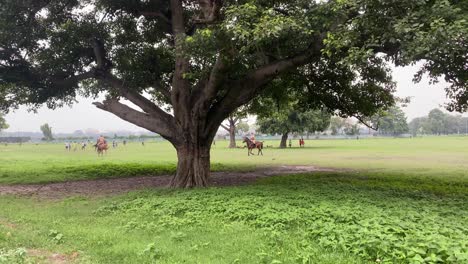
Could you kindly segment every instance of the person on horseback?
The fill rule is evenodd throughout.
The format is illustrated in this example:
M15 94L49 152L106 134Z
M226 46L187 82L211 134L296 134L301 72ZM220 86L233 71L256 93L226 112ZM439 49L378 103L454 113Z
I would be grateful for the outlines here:
M255 138L255 134L253 133L251 133L251 135L250 139L253 144L257 143L256 142Z
M247 136L244 137L244 139L243 143L246 143L248 151L248 156L253 155L253 154L252 150L256 148L258 149L258 154L256 155L260 155L260 153L263 157L263 150L262 152L263 146L263 142L259 141L256 141L255 138L254 134L252 133L250 138Z
M100 136L97 140L96 146L97 144L98 146L104 144L106 144L107 143L104 137L105 136L100 135Z
M97 140L95 147L95 148L98 153L98 155L102 155L106 152L108 148L106 139L101 135Z

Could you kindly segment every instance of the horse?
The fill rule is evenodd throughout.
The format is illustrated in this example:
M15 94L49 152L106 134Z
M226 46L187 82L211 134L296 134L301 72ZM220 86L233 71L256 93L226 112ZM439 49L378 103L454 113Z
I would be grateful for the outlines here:
M99 144L96 144L94 145L96 152L97 150L98 156L102 156L107 152L108 148L108 147L107 143L103 143Z
M247 137L246 136L242 142L247 144L248 151L248 155L249 157L251 153L253 155L255 154L251 151L255 148L259 149L258 150L258 154L256 155L260 155L260 153L263 157L263 142L257 141L258 142L253 142Z

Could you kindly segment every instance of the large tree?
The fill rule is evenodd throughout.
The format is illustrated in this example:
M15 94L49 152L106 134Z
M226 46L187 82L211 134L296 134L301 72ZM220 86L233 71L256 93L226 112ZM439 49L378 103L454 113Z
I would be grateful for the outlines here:
M320 110L312 110L302 111L297 108L297 105L290 105L289 107L281 109L280 111L275 111L266 116L260 116L257 120L260 132L271 134L281 134L280 148L286 148L287 139L290 133L305 133L303 132L313 133L319 131L323 131L330 125L330 115L328 111Z
M386 61L402 66L421 60L426 61L419 76L426 72L433 78L442 76L453 85L446 90L454 100L451 107L458 110L467 109L466 69L468 28L464 1L454 0L415 1L399 0L390 1L358 0L341 1L279 0L88 0L2 0L0 9L0 111L26 104L33 109L44 104L51 108L73 103L77 95L94 96L102 92L108 96L103 102L95 102L96 106L134 124L159 134L170 142L177 149L178 167L171 186L183 187L204 186L208 184L210 164L210 148L218 127L230 114L268 88L270 82L287 73L307 82L305 86L295 86L303 90L311 106L321 104L343 116L371 116L381 106L392 104L391 94L394 89ZM131 101L137 109L122 103L122 98Z
M221 127L225 129L229 134L230 141L229 148L235 148L237 147L235 138L237 131L237 127L242 120L242 118L248 117L247 116L247 112L243 109L238 109L227 118L227 124L221 124Z

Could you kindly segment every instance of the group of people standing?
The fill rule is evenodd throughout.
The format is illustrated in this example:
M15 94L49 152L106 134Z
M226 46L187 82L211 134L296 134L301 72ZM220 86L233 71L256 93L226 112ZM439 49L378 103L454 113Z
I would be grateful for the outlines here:
M81 146L81 150L85 150L88 144L87 142L80 142L82 143L75 142L69 143L71 142L66 142L65 144L65 148L67 151L71 151L73 148L73 151L77 151L78 150L78 146Z

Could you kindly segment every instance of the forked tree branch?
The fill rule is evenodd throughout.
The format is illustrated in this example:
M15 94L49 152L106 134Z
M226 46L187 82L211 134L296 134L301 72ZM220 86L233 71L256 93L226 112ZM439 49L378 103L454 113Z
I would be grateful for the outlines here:
M141 127L147 129L151 131L159 134L163 137L167 139L174 144L178 144L177 139L174 134L174 130L170 126L170 124L163 120L149 114L138 111L126 105L121 103L116 99L108 99L102 102L94 102L93 104L98 108L111 113L117 116L122 119Z
M121 80L109 73L104 73L101 79L109 84L113 87L125 98L139 107L145 112L160 119L164 120L170 124L174 121L172 116L164 111L158 106L150 100L145 97L139 93L131 89L127 88Z
M274 78L287 71L306 64L312 61L321 54L321 50L323 47L323 39L325 38L325 34L321 34L316 36L314 43L304 52L297 55L270 63L247 74L245 78L229 83L230 88L225 96L211 108L208 116L209 124L206 131L208 133L214 129L212 128L219 126L223 120L227 118L235 109L247 103L259 93L266 83L267 83Z

